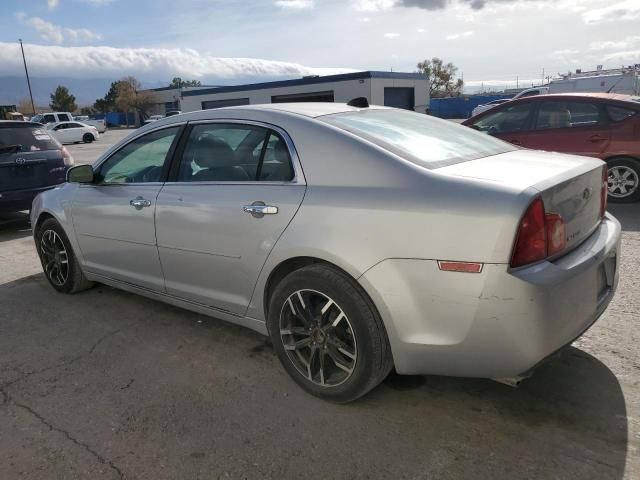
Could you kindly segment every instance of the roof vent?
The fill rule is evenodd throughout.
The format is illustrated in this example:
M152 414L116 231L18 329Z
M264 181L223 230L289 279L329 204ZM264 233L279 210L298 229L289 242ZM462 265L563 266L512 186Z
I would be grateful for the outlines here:
M357 108L367 108L369 107L369 103L366 97L358 97L349 101L346 105Z

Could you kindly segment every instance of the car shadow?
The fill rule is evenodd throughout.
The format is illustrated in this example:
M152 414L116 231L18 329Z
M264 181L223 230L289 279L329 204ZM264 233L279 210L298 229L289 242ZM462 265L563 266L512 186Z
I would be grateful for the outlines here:
M489 463L500 470L520 459L528 465L529 475L514 470L509 478L544 478L623 479L627 454L628 432L627 410L622 389L615 375L598 359L575 347L568 347L551 360L537 369L533 376L514 388L490 380L429 376L402 376L392 373L380 387L362 400L361 404L375 409L386 410L390 401L399 401L420 413L422 403L430 405L429 410L441 409L432 427L451 432L457 431L470 441L456 447L456 470L461 478L485 478L474 473L481 461L484 471ZM471 439L483 439L479 444Z
M610 203L608 206L608 211L614 215L621 223L623 231L633 231L635 232L640 231L640 203L628 204L618 204Z
M29 215L27 212L19 212L15 213L6 213L4 214L0 213L0 242L9 241L31 236L31 229Z

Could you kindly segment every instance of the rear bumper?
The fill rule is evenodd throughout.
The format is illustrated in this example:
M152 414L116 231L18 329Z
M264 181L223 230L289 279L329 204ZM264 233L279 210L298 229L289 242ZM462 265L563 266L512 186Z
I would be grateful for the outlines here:
M485 264L481 274L441 272L434 260L392 259L379 263L359 279L378 307L388 332L397 372L407 374L433 374L493 378L515 377L528 371L550 355L583 334L602 315L613 296L617 287L621 232L620 223L608 214L598 229L581 245L560 259L514 270L503 264Z
M50 185L48 186L8 191L0 191L0 212L14 212L24 210L30 210L34 199L38 194L56 187L58 185Z

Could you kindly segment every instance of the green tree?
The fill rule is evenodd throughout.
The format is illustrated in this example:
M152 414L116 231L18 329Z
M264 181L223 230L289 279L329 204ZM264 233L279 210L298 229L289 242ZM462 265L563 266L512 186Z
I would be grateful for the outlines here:
M172 87L177 88L192 87L196 87L203 86L201 82L197 80L184 80L180 77L174 77L171 82L169 86Z
M452 62L446 63L440 58L435 57L430 60L425 60L417 64L418 71L426 76L429 82L430 88L430 94L431 98L456 96L461 94L464 83L462 79L455 79L458 69Z
M105 113L111 112L116 110L116 100L118 84L118 81L112 82L108 91L104 97L95 101L93 108L97 111L101 113Z
M50 107L53 111L73 112L77 110L77 105L75 102L76 98L69 92L68 88L60 85L56 88L55 92L50 95L51 100Z

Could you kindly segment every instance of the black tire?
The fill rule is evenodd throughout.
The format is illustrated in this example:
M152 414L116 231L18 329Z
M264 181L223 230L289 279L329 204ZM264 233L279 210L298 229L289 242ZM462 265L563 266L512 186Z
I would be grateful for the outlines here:
M613 203L632 203L640 201L640 161L636 159L625 157L620 157L608 161L607 165L609 169L609 201ZM621 177L626 174L626 179Z
M374 306L357 282L339 270L323 264L314 264L292 272L278 284L269 300L268 327L274 348L283 366L296 383L308 392L320 398L338 403L350 402L362 396L378 385L389 373L393 366L390 346L382 320ZM287 316L292 317L294 322L303 319L315 318L320 323L309 322L309 331L323 330L327 335L320 334L319 342L295 349L302 353L306 347L309 353L308 364L323 365L329 377L325 379L323 372L313 381L314 374L303 374L298 361L292 352L293 343L299 343L292 334L282 333L297 330L306 333L295 333L314 342L317 338L304 327L286 327ZM317 303L309 308L317 313L316 317L309 311L309 317L302 313L299 301L295 307L288 302L291 296L294 300L299 290L305 294L327 299L327 303ZM349 356L342 355L338 363L334 361L337 345L348 347L339 336L351 343L353 350ZM350 373L346 374L343 369L336 368L339 362L350 367ZM329 298L333 302L326 313L320 311L327 305ZM347 378L332 385L332 380L342 376ZM342 320L334 324L339 312L343 313ZM314 301L313 297L306 297L309 304ZM313 357L311 349L316 349L317 357ZM300 314L288 313L297 309ZM289 350L285 350L285 342L288 343ZM346 349L337 348L342 353ZM325 330L319 327L324 323Z
M94 139L93 135L89 133L85 133L83 136L83 142L86 143L91 143L95 140Z
M38 228L35 235L36 248L46 277L51 286L61 293L73 294L92 287L93 283L86 279L77 260L70 243L63 229L55 219L49 218L42 223ZM57 258L59 261L60 275L55 274L51 262L55 263ZM53 244L59 247L53 250L53 260L52 257L52 249L47 246L52 244L53 238ZM58 254L56 258L56 251Z

